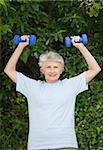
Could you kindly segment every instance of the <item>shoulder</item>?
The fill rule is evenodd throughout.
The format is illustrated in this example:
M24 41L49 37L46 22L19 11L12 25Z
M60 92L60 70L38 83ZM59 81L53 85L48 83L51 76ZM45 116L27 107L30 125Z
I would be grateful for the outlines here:
M22 73L17 71L16 73L17 75L17 79L23 80L34 80L28 77ZM17 81L18 81L19 80L17 80Z
M68 82L72 84L72 83L78 81L76 80L80 80L84 78L85 80L86 78L86 71L83 72L77 75L75 75L72 77L63 79L62 82L64 83L68 83Z
M40 80L36 80L29 77L20 72L16 72L17 74L17 82L21 82L24 81L22 82L35 83L40 84L42 82Z

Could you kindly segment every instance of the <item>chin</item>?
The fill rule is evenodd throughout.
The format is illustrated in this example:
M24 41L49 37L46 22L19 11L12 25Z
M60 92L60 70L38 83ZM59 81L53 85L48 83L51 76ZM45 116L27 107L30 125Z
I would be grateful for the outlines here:
M55 79L50 79L46 80L49 81L51 83L55 82L59 79L57 78Z

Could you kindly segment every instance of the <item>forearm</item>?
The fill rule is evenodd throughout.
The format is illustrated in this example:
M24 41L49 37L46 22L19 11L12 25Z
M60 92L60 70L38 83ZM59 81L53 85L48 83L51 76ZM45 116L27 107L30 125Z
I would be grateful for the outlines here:
M88 50L83 44L79 49L82 54L88 65L88 69L91 70L92 70L98 73L101 69L97 62Z
M15 50L8 62L4 70L5 73L7 73L7 72L12 70L16 70L16 65L20 56L22 52L24 47L23 46L19 44L17 48Z
M101 69L97 62L90 52L88 50L83 44L84 43L80 43L76 42L79 41L80 37L78 36L73 36L72 38L72 42L74 46L78 49L79 49L79 50L82 54L84 58L85 59L87 64L88 64L88 70L86 72L86 81L87 83L93 79L101 70Z
M25 46L29 45L29 36L27 35L22 36L23 39L26 39L26 42L23 42L19 43L19 44L12 55L7 64L4 70L4 72L8 75L10 79L16 83L17 78L16 73L16 65L21 54Z

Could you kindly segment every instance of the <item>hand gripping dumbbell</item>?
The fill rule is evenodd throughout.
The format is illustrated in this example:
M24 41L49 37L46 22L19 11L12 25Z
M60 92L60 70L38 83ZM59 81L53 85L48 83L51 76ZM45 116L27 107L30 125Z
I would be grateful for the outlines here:
M14 42L15 44L19 44L21 42L26 42L27 40L26 39L22 39L19 35L15 35L14 38ZM35 45L36 41L36 36L34 35L30 35L29 39L29 43L32 45Z
M86 45L88 41L87 35L86 34L82 34L78 42L75 43L84 43L82 44ZM68 36L69 37L65 37L65 46L70 47L71 47L72 43L72 39Z

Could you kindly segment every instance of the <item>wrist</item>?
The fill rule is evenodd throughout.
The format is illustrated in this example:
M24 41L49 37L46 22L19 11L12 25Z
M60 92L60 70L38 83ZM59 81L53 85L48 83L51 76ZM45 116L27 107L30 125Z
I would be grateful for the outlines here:
M20 50L23 50L25 46L20 43L18 46L19 51Z
M86 49L86 47L82 44L80 45L79 45L78 49L81 51Z

